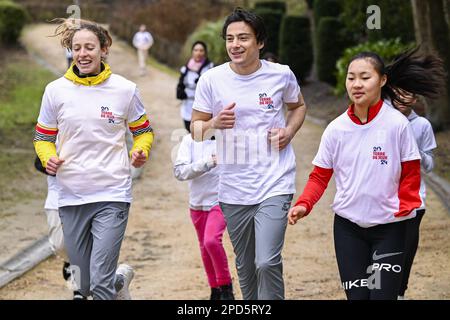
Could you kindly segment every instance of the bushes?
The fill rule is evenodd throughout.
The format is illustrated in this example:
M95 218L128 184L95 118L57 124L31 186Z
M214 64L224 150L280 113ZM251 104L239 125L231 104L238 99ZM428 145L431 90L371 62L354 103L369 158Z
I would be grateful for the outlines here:
M375 29L371 30L367 28L366 21L369 16L366 12L368 6L375 3L370 0L347 0L343 2L342 15L342 20L345 25L345 28L353 34L354 41L358 42L362 40L376 41L384 39L392 39L399 38L404 42L414 41L414 26L412 12L411 1L407 0L377 0L375 4L380 7L381 15L381 29Z
M254 13L260 16L264 21L266 28L268 38L263 49L263 52L271 52L278 56L279 52L279 42L281 22L283 17L283 13L281 11L277 11L263 8L264 9L255 9Z
M341 56L345 48L349 44L343 32L343 26L339 19L331 17L326 17L321 19L318 27L317 34L317 71L319 80L326 82L332 85L336 84L336 62Z
M312 44L310 32L310 20L306 17L284 16L281 26L280 43L280 61L285 64L289 65L292 70L298 79L302 81L307 77L312 67L313 59Z
M310 9L313 9L314 5L314 0L306 0L307 7Z
M266 9L274 11L280 11L280 13L284 15L286 12L286 3L284 2L275 1L272 1L268 2L259 2L255 3L255 11L263 9Z
M345 82L347 70L347 66L351 58L355 55L361 52L365 51L369 51L377 53L385 62L387 64L397 55L414 45L411 43L408 45L402 44L398 38L394 40L382 41L368 42L349 48L345 50L343 56L338 60L336 64L337 72L337 79L336 77L337 85L335 90L335 94L342 94L346 92L345 86Z
M318 26L320 22L321 19L327 17L337 17L340 15L341 11L341 5L340 5L338 0L315 0L313 5L314 11L314 15L315 25Z
M16 43L20 35L22 29L26 22L27 18L27 13L23 7L9 1L4 1L0 0L0 44L11 44Z

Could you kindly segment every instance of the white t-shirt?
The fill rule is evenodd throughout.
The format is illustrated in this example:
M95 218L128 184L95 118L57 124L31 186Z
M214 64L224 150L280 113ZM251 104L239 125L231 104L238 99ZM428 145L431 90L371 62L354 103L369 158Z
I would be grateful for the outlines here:
M432 127L430 123L426 118L418 116L413 110L408 117L411 127L420 152L429 152L437 147ZM426 187L425 182L423 178L421 178L420 191L420 195L422 202L420 209L425 209L426 191Z
M185 92L187 96L187 99L183 100L181 106L180 114L183 120L191 121L192 111L192 106L194 102L195 92L197 84L196 80L199 78L199 74L196 72L189 69L187 72L183 82L185 86ZM205 72L213 67L212 62L202 69L200 74L203 75ZM182 73L186 72L187 67L183 66L180 70L181 74Z
M193 109L210 114L214 117L226 106L234 102L236 103L234 110L236 118L234 129L216 130L218 165L220 169L219 201L230 204L250 205L257 204L272 196L295 193L295 177L296 171L294 150L290 144L280 152L271 149L268 140L268 130L274 128L282 128L286 127L285 114L285 103L293 103L298 102L300 88L294 75L288 66L261 60L262 67L250 75L239 75L232 70L228 62L207 71L198 81Z
M402 217L397 218L393 215L399 211L399 202L398 193L402 162L420 159L420 155L408 120L398 111L390 107L384 103L376 117L366 125L357 125L349 117L346 112L331 122L325 130L322 136L318 152L312 163L317 166L334 170L337 190L332 207L335 213L363 227L368 227L402 220L414 217L415 213Z
M134 35L133 40L133 44L137 49L146 50L150 49L154 42L154 40L151 34L147 31L142 31L144 32L139 31Z
M135 84L120 76L113 74L101 84L94 86L88 86L78 85L63 77L56 80L47 85L42 101L38 122L43 125L50 128L58 128L58 140L57 151L59 158L65 161L58 170L56 177L58 187L59 207L105 201L131 202L131 182L129 162L125 140L125 134L128 122L137 121L145 112Z
M188 180L190 192L189 201L191 209L208 211L214 206L218 204L218 191L219 177L218 168L213 164L212 155L216 153L216 144L215 140L206 140L202 142L197 142L193 140L190 134L184 136L178 150L177 157L174 166L174 173L176 178L180 180Z
M56 177L52 176L47 176L47 180L48 190L46 199L44 209L53 210L58 210L58 193L57 186Z

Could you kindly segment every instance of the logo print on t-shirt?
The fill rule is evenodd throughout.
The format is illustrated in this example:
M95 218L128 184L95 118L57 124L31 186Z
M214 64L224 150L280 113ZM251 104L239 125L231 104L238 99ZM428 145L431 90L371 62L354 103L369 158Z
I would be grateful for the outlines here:
M259 96L259 101L260 106L264 106L268 109L270 110L274 109L273 101L271 97L268 97L266 93L260 93Z
M387 165L388 163L388 157L384 151L382 151L382 147L378 146L374 146L376 147L373 147L373 160L380 160L381 165Z
M101 118L106 118L108 119L108 123L110 123L114 124L114 116L112 112L108 110L110 109L107 107L102 106L101 109Z

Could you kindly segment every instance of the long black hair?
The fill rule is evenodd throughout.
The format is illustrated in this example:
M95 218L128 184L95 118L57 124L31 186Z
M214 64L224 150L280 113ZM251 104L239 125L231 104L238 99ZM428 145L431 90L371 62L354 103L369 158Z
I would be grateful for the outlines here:
M421 95L435 100L445 89L447 75L444 66L443 60L435 54L427 54L419 52L420 47L416 47L408 50L396 56L390 64L386 66L381 57L375 53L371 52L362 52L352 57L347 67L354 61L360 59L368 60L374 67L377 72L380 76L387 75L387 82L382 88L381 97L384 99L390 99L393 104L411 105L411 99L403 96L401 92L407 92L416 95Z

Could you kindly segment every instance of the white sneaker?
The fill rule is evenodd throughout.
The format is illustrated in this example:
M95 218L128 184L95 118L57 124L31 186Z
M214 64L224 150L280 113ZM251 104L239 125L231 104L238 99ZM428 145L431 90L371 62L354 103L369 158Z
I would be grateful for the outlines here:
M116 281L115 286L117 291L117 295L116 300L131 300L131 296L129 292L129 286L134 276L134 272L132 267L128 265L124 264L120 264L122 265L119 265L116 271Z

